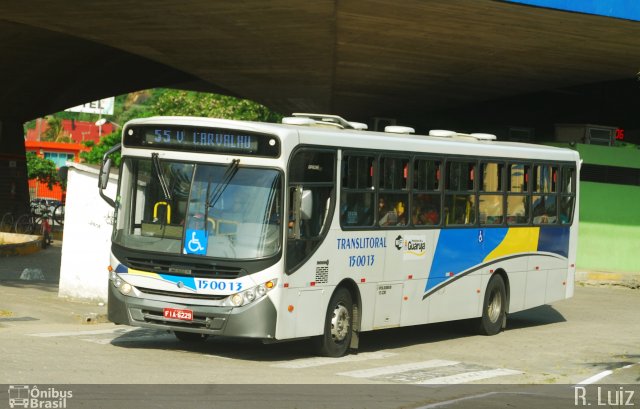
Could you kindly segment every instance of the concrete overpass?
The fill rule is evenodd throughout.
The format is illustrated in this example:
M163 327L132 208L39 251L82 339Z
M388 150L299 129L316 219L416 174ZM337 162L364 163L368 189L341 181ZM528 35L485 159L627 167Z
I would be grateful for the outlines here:
M411 125L462 127L484 125L608 121L614 125L640 129L636 116L638 89L634 79L640 66L640 22L526 6L491 0L408 1L354 0L256 0L228 1L186 0L178 2L139 0L59 2L3 0L0 9L0 212L25 203L22 122L94 99L161 85L223 93L253 99L281 112L304 111L336 113L354 120L370 122L372 117L390 117Z

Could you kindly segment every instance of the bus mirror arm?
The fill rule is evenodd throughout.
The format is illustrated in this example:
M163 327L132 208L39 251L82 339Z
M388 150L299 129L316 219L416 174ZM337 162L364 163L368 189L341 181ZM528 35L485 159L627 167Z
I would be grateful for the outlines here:
M117 144L106 152L103 156L102 164L101 165L99 175L99 193L103 200L105 200L111 207L115 208L116 206L114 200L104 194L103 190L107 188L111 166L111 158L109 158L109 155L115 152L120 150L122 144Z

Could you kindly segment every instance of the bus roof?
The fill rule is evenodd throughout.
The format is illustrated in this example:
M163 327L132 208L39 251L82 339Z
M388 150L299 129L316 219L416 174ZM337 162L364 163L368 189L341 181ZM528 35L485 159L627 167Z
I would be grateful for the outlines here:
M299 143L306 145L318 145L350 149L370 149L427 154L445 154L455 156L477 156L503 158L527 158L541 160L568 161L579 162L579 152L570 149L526 143L490 140L483 135L477 138L467 134L451 133L450 136L436 136L402 133L378 132L355 129L344 129L333 127L270 123L212 118L179 116L158 116L154 117L136 119L128 122L125 127L130 124L158 124L196 126L210 126L273 133L284 139L299 138ZM434 134L446 135L445 131Z

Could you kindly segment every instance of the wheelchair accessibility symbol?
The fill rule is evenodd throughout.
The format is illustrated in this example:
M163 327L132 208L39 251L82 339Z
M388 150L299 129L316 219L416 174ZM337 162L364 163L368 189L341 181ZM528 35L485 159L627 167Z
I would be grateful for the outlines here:
M184 254L198 254L202 255L206 254L207 242L208 241L206 233L204 230L197 230L187 229L186 237L185 242L185 246L183 250Z

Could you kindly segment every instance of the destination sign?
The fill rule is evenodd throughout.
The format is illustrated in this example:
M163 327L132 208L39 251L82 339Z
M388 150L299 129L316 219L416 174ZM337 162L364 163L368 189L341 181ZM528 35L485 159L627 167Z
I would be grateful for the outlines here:
M257 156L278 157L280 153L279 141L274 135L229 129L173 126L156 126L148 125L126 127L124 134L124 145L130 147L136 147L177 150L207 153L221 153Z

